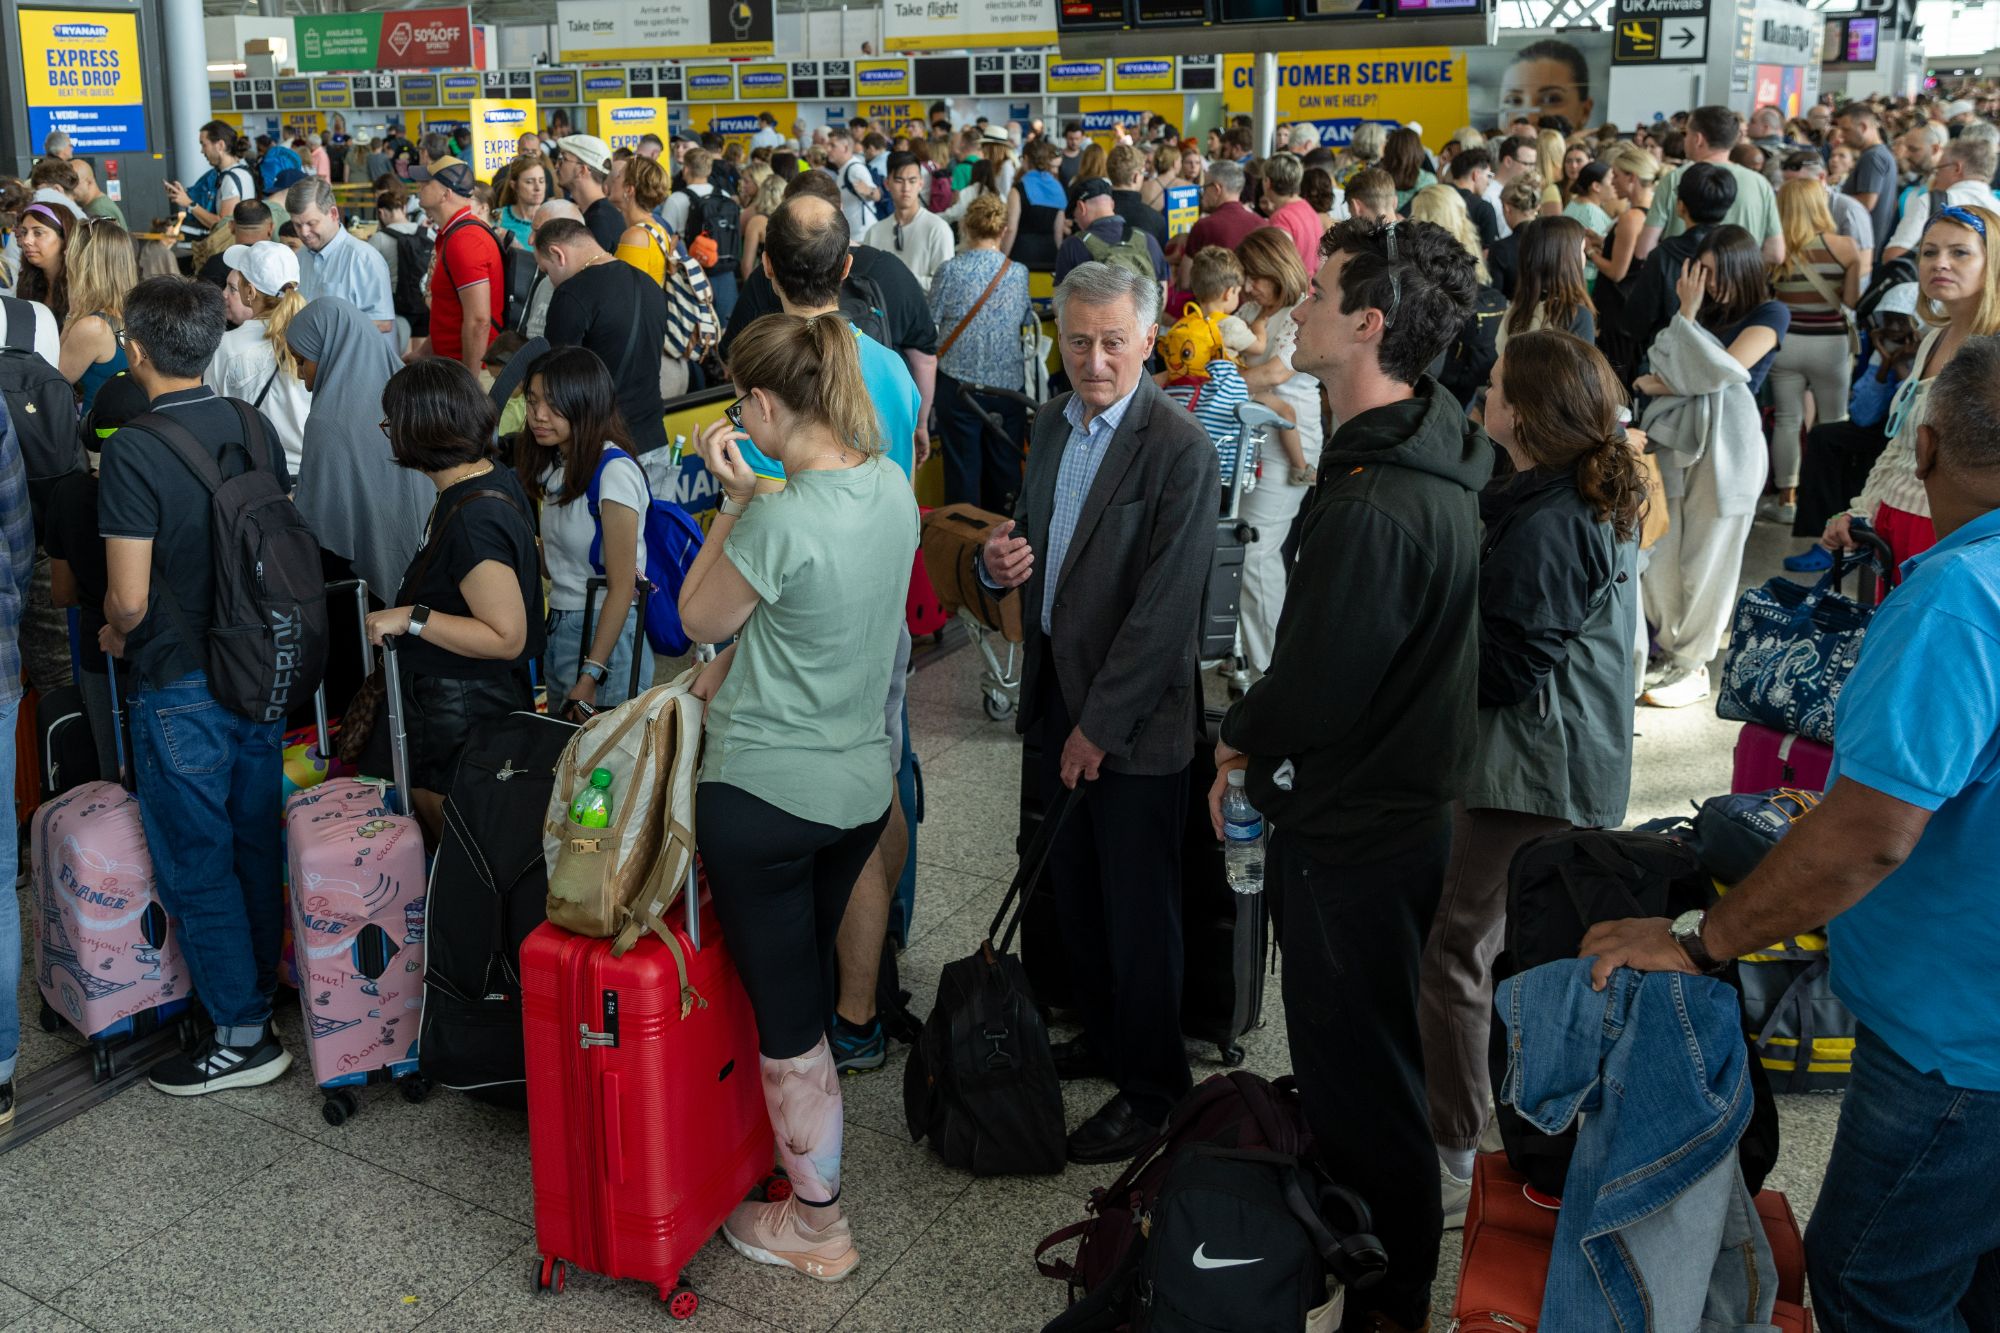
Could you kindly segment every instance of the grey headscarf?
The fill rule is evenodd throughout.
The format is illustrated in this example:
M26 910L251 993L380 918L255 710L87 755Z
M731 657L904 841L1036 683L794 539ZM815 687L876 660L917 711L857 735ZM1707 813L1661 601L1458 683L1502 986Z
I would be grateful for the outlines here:
M324 548L348 560L378 599L391 602L420 543L437 492L425 475L396 465L381 426L383 389L401 365L376 325L354 305L337 297L322 297L309 303L287 328L286 339L295 354L318 365L306 427L295 501Z

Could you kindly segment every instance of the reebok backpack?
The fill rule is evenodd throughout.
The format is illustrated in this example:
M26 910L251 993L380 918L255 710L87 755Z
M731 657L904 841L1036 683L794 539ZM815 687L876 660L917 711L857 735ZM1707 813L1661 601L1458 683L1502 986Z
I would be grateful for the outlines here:
M723 268L734 273L741 256L742 209L734 198L717 189L705 198L688 191L689 208L685 232L690 248L696 240L706 237L712 241L716 250L716 259L705 267L710 271Z
M227 447L242 449L249 463L243 472L225 479L216 457L192 433L164 413L148 412L126 424L160 438L209 491L214 582L207 644L198 643L174 587L163 579L154 580L177 632L206 667L210 692L229 710L258 722L280 721L314 694L323 679L329 640L321 547L300 512L280 485L260 416L247 403L231 399L242 425L243 440Z
M1159 280L1144 233L1127 224L1124 237L1114 245L1090 232L1082 232L1082 241L1092 260L1128 269L1151 283Z
M0 308L5 314L5 339L0 348L0 394L18 437L33 510L38 518L49 492L61 477L84 470L86 462L78 425L75 391L58 370L35 352L35 303L18 298L0 295Z
M646 586L640 591L646 601L643 621L649 644L662 656L679 656L688 652L693 643L682 627L677 599L703 543L703 532L698 522L674 502L649 497L649 504L641 525ZM600 488L604 469L617 458L631 458L621 449L607 445L589 483L585 500L596 528L587 559L600 576L605 573L602 561L602 526L599 517Z

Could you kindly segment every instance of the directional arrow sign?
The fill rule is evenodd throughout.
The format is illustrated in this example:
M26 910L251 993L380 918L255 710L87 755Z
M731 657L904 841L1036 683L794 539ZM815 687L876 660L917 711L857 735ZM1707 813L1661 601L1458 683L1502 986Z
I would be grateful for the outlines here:
M1661 61L1692 63L1703 61L1706 57L1707 18L1683 18L1676 17L1662 19L1661 44Z

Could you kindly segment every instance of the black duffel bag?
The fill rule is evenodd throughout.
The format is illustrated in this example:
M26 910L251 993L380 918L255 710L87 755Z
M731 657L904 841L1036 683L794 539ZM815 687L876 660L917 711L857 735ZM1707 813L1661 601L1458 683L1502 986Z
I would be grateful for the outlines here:
M1024 857L978 951L943 968L935 1004L907 1061L904 1080L905 1117L914 1140L928 1139L944 1162L982 1176L1056 1174L1065 1169L1066 1141L1062 1095L1045 1025L1019 957L1007 952L1034 884L1040 878L1056 836L1084 789L1078 784L1046 818Z

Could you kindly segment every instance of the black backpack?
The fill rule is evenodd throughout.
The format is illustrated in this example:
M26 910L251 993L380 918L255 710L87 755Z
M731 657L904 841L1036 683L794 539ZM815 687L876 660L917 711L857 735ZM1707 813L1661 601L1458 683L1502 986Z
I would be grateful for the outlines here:
M717 263L705 270L712 273L718 270L736 271L741 255L742 210L733 195L717 187L705 198L688 191L689 207L684 239L689 243L705 234L715 241L718 254Z
M1462 406L1469 406L1478 389L1484 386L1498 357L1497 334L1508 311L1508 303L1496 287L1483 286L1478 289L1472 309L1446 354L1445 363L1438 377L1440 384L1454 395Z
M497 251L502 278L502 312L497 328L503 330L516 326L516 317L525 305L527 291L525 283L531 280L534 267L530 262L528 276L522 277L515 266L508 263L507 248L500 232L474 217L466 216L452 223L439 233L437 243L443 276L456 287L442 246L447 236L464 227L474 227L486 235ZM517 288L517 280L523 284Z
M161 578L155 582L183 640L205 664L213 697L232 711L258 722L280 721L313 696L324 675L329 637L321 547L301 514L280 485L260 416L247 403L226 399L241 418L243 439L233 445L245 453L249 465L240 474L225 478L215 456L192 433L164 413L148 412L126 424L162 439L210 492L214 583L207 645L199 644L173 587Z
M35 352L35 303L18 298L0 295L0 307L5 313L5 339L0 348L0 395L18 438L36 523L56 482L66 475L84 470L87 465L79 429L74 389L55 367Z
M1535 838L1517 852L1509 866L1504 946L1493 967L1495 984L1543 963L1576 958L1588 928L1600 922L1639 917L1674 917L1687 910L1709 908L1717 898L1714 883L1692 847L1678 838L1645 831L1577 830ZM1500 1101L1495 1116L1510 1165L1542 1193L1560 1198L1577 1138L1577 1128L1547 1136L1526 1121L1512 1106ZM1746 1185L1755 1194L1777 1159L1779 1130L1775 1101L1753 1046L1750 1064L1754 1103L1752 1119L1738 1147ZM1504 1085L1507 1067L1507 1029L1496 1016L1490 1028L1489 1067L1495 1089ZM1732 964L1723 977L1733 985L1738 981Z
M428 336L430 315L426 285L435 250L435 239L427 227L419 226L412 232L388 231L397 252L396 277L392 299L394 312L409 322L412 337Z
M943 968L934 1006L905 1065L904 1096L906 1120L914 1141L928 1137L934 1150L949 1165L980 1175L1060 1173L1066 1165L1066 1136L1062 1095L1043 1018L1019 958L1008 952L1028 890L1040 876L1058 829L1083 792L1081 785L1065 794L1057 810L1045 819L1035 843L1023 860L978 951ZM995 946L1004 921L1007 929Z
M887 300L879 284L874 279L851 272L842 283L839 294L839 307L842 314L864 334L889 350L897 350L890 337L886 312Z

